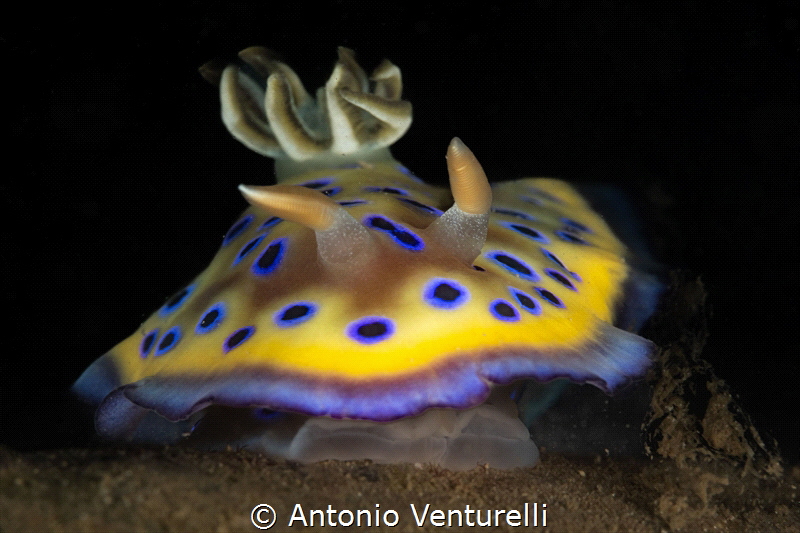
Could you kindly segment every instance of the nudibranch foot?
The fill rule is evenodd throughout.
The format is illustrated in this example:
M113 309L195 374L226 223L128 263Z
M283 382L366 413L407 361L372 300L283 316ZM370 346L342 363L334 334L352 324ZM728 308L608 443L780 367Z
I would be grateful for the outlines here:
M298 461L366 458L381 462L428 462L459 470L484 463L503 468L534 464L539 454L506 389L526 380L548 381L563 377L611 392L644 375L656 346L635 333L653 311L662 285L644 269L638 252L629 248L581 190L555 178L527 178L491 185L475 155L456 137L447 148L448 189L428 185L391 157L388 146L403 134L411 120L411 105L401 99L400 69L383 62L369 80L347 49L342 48L330 80L312 99L295 73L264 48L250 48L239 54L249 68L227 67L219 78L223 120L234 136L253 150L276 158L277 186L239 186L250 207L231 225L209 267L162 305L135 332L89 366L72 389L97 407L95 427L103 437L141 442L187 442L205 446L242 446ZM520 405L525 421L536 415L538 408ZM530 392L522 402L540 399Z
M419 415L386 422L306 416L259 409L235 409L219 407L208 408L185 442L202 448L217 449L226 446L241 447L305 463L331 459L352 460L368 458L377 463L430 463L452 470L466 470L485 464L497 468L510 468L532 466L538 461L539 451L518 415L516 405L510 398L510 388L502 387L495 390L487 401L479 406L463 410L432 408Z

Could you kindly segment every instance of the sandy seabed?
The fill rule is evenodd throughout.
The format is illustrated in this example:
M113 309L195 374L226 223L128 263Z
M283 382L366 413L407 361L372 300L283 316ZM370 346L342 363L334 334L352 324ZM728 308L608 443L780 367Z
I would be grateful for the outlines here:
M277 461L249 451L206 452L180 447L150 449L121 446L25 453L0 448L0 531L132 532L147 531L252 531L274 520L273 531L320 531L352 524L357 530L396 531L546 529L556 531L798 531L800 467L784 468L774 442L760 436L727 387L700 356L708 334L703 283L689 275L673 274L671 291L647 334L662 348L660 358L648 376L651 400L641 433L646 457L628 458L602 454L576 456L542 449L542 463L530 469L498 470L483 464L468 472L452 472L428 465L383 465L357 461L305 464Z
M332 461L309 465L276 462L250 451L207 453L173 447L163 450L120 449L74 450L23 455L4 451L1 458L0 527L3 531L215 531L256 531L250 516L257 504L270 504L278 518L273 530L323 530L361 518L362 530L393 531L437 530L450 519L455 527L459 517L472 520L473 528L464 523L463 529L496 529L477 525L497 518L499 529L542 528L557 531L797 531L800 515L797 493L798 475L765 479L716 462L682 468L668 458L650 461L572 458L547 454L535 468L506 471L482 467L461 474L421 465L376 465L365 461L343 462ZM527 502L529 514L527 527L511 511L523 513ZM324 510L322 526L318 512L311 527L312 510ZM422 527L416 524L429 504ZM480 514L464 515L466 509L480 510Z

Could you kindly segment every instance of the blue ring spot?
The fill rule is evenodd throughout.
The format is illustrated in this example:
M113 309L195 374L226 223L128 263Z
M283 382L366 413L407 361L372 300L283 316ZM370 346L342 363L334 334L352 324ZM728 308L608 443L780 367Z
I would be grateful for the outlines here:
M560 220L564 224L574 231L578 232L593 233L591 229L584 225L572 219L563 216Z
M387 233L392 233L398 231L397 226L389 220L381 216L373 215L365 218L365 223L370 227L383 231Z
M285 253L287 238L280 238L272 242L264 251L253 264L252 269L253 273L257 275L267 275L274 271L279 265Z
M284 307L274 315L274 322L280 327L288 327L297 325L306 321L313 317L317 310L317 306L313 303L309 302L295 302Z
M533 205L540 206L544 205L544 203L541 199L530 196L524 195L522 195L519 197L521 201L532 204Z
M559 308L565 308L564 303L556 296L551 292L545 289L534 287L538 294L542 298L552 305Z
M343 201L339 202L338 201L339 205L346 207L356 205L360 205L368 203L366 200L360 199L354 199L356 200Z
M534 315L540 315L542 310L538 302L530 295L513 287L508 287L511 293L523 309Z
M265 235L261 235L249 241L239 252L233 262L233 265L236 265L245 257L255 248L256 248L265 237Z
M408 176L418 182L423 183L425 181L415 175L408 168L403 165L398 163L394 168L400 172Z
M160 356L168 352L175 347L181 338L180 328L176 326L166 332L161 338L157 346L154 356Z
M320 192L329 197L333 196L341 192L342 191L342 187L332 187L328 189L321 190Z
M445 309L454 309L459 307L469 300L469 292L464 286L453 280L442 278L433 278L426 286L423 292L423 297L426 302L434 307Z
M565 275L558 271L554 269L549 268L545 268L544 271L547 275L562 285L574 291L577 291L577 289L572 283Z
M227 353L241 344L252 336L255 331L255 326L249 326L247 327L241 328L233 332L223 343L223 352Z
M358 342L364 344L373 344L384 340L388 338L394 333L395 329L394 323L390 320L386 318L378 316L368 316L360 319L351 323L347 326L347 333L349 337Z
M550 251L543 248L541 250L547 258L554 262L563 269L568 271L568 272L573 279L579 282L582 282L582 278L575 272L569 271L562 261Z
M315 180L298 185L312 189L320 189L330 184L334 181L331 177L330 179L325 179Z
M489 309L492 315L497 319L508 322L515 322L520 320L520 316L517 310L509 301L502 299L496 299L490 304Z
M276 216L273 216L266 220L258 229L258 231L263 231L269 229L273 227L282 221L282 219Z
M589 242L573 234L566 230L558 230L554 232L557 237L566 242L574 244L589 245Z
M539 231L524 225L519 224L515 223L504 222L502 225L526 237L538 242L543 243L549 243L549 239Z
M532 221L536 220L536 217L520 211L504 208L496 207L498 208L492 208L491 211L497 214L511 216L527 220Z
M196 326L195 331L199 334L204 334L216 329L226 316L226 305L222 302L218 302L206 311Z
M539 277L533 269L522 260L502 251L493 251L487 253L485 256L509 272L529 281L538 281Z
M255 217L252 215L247 215L233 224L224 237L222 245L223 247L229 244L233 240L241 234L250 224Z
M369 186L362 189L366 192L376 193L380 192L405 196L408 196L408 191L399 188L391 187Z
M417 235L403 227L382 216L376 215L369 215L363 220L366 226L386 233L391 236L397 244L411 251L420 251L424 249L425 245L424 241Z
M432 214L439 216L443 215L443 211L431 206L422 203L417 201L410 198L397 198L402 202Z
M147 358L154 345L156 339L159 333L159 329L156 328L145 335L140 345L140 356L143 358Z
M171 297L167 301L160 310L160 315L164 316L168 315L180 307L186 300L189 295L193 292L195 285L189 285L176 293Z
M528 186L527 188L530 193L555 203L563 204L562 200L559 198L537 187Z
M541 248L541 250L546 257L555 263L562 268L566 270L567 269L563 262L556 256L551 252L545 248Z

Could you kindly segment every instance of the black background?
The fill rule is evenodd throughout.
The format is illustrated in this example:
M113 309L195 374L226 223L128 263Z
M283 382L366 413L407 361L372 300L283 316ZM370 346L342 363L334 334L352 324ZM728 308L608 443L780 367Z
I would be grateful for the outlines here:
M778 438L786 458L796 463L800 454L797 325L797 228L800 127L798 14L795 3L565 2L543 0L470 10L461 3L449 8L331 2L321 9L300 2L276 7L274 2L162 10L110 7L40 12L36 6L5 20L0 42L5 70L6 162L0 193L3 203L1 294L7 314L0 373L3 400L0 442L24 451L86 444L87 424L66 390L90 362L134 331L140 322L210 261L227 227L246 206L235 185L271 183L272 164L232 139L220 122L217 92L196 73L206 60L259 43L280 52L311 90L325 83L340 44L352 48L367 71L386 56L402 68L406 96L414 105L414 125L393 150L395 157L429 182L446 180L444 152L451 137L458 135L473 149L493 181L538 174L616 184L672 200L658 206L669 222L651 228L662 262L700 274L708 289L713 310L711 338L704 354L755 417L759 429Z

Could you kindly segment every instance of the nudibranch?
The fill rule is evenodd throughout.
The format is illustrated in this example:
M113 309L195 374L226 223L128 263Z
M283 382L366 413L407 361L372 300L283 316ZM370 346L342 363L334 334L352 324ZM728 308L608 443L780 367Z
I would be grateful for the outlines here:
M401 70L385 60L368 79L349 49L341 48L332 76L314 98L307 93L295 72L264 48L249 48L240 53L243 64L203 72L219 84L224 125L247 147L276 160L277 185L239 187L250 206L230 228L210 266L162 305L136 332L93 363L72 387L77 394L97 406L94 424L100 436L138 441L246 447L304 463L325 459L372 459L378 462L421 462L461 470L481 464L504 468L535 464L539 455L513 399L514 383L563 377L610 392L644 373L652 359L655 345L633 332L654 309L660 284L635 268L633 255L577 188L557 179L529 178L491 185L473 153L456 138L445 153L450 189L429 186L393 158L388 147L404 134L411 124L411 104L401 99Z

